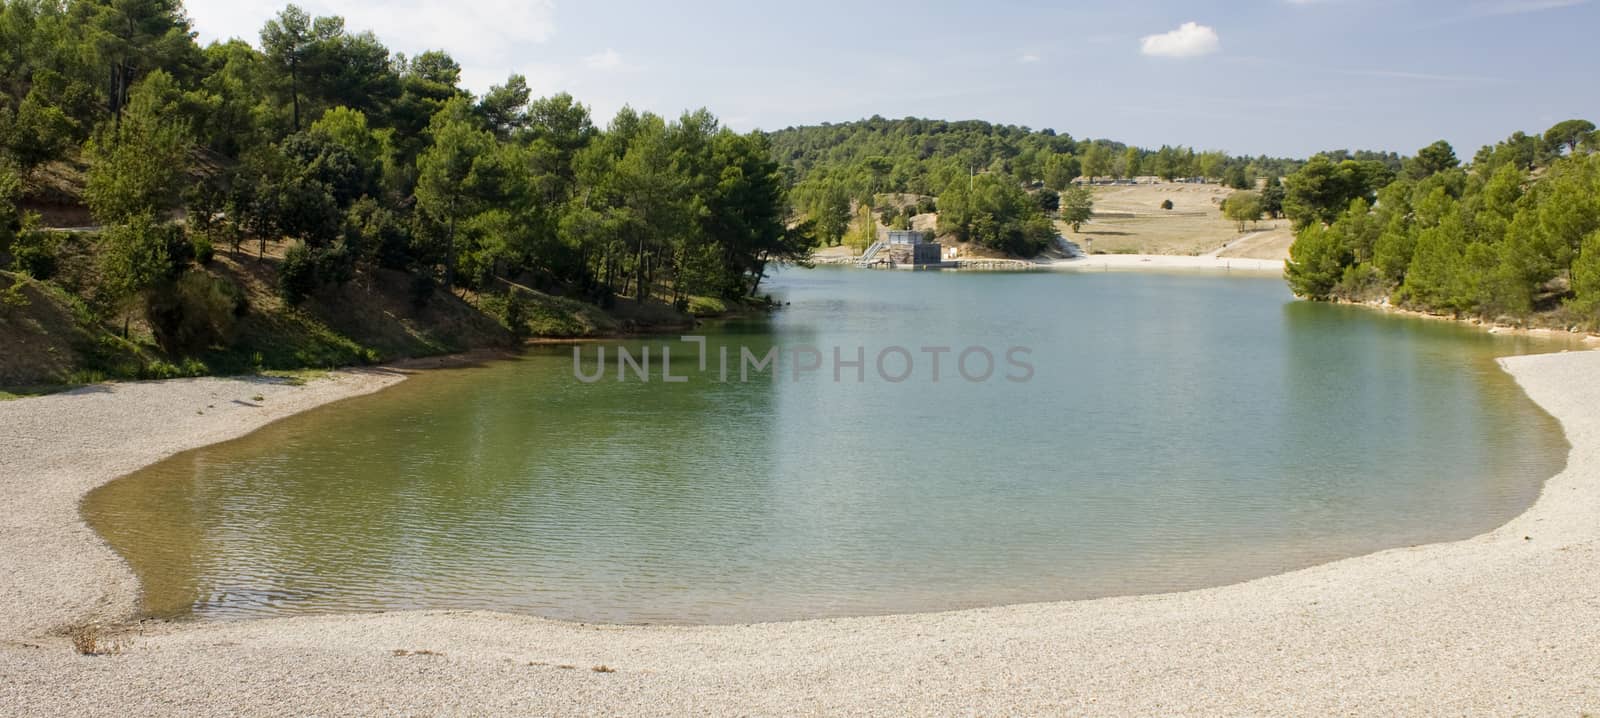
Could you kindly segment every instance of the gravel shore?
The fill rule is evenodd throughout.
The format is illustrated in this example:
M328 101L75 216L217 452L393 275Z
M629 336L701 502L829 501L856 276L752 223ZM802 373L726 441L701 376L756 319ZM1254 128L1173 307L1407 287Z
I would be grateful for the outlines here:
M1285 269L1285 261L1279 260L1227 257L1213 255L1195 256L1170 255L1098 254L1043 263L1039 266L1052 270L1084 272L1135 272L1142 271L1165 272L1191 272L1282 276Z
M1549 481L1535 507L1498 530L1466 541L1387 551L1237 585L1177 594L1015 606L942 613L736 626L668 627L593 626L487 613L439 612L293 618L232 623L142 624L127 628L119 655L77 656L56 632L73 623L127 618L137 597L134 577L78 518L77 500L95 486L179 451L232 438L311 406L380 389L402 378L396 371L341 372L301 387L261 380L211 379L98 387L0 405L0 715L686 714L1408 714L1583 715L1600 709L1600 351L1510 358L1502 362L1534 400L1562 422L1573 448L1566 470Z

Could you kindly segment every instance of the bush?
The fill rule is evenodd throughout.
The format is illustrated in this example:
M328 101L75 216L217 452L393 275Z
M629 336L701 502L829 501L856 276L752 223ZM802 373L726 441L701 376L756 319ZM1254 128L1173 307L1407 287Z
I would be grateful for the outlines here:
M315 275L320 283L332 283L342 287L354 278L357 255L345 241L338 241L330 248L319 250L314 253Z
M58 255L59 239L51 233L39 231L26 231L17 236L12 246L13 263L17 270L39 280L48 280L56 275L58 268Z
M243 314L244 302L242 293L231 283L207 273L195 271L183 274L174 284L151 293L145 308L146 318L158 343L169 355L199 352L225 342L231 334L237 318Z
M513 289L503 294L493 294L482 297L481 305L486 312L495 317L517 338L523 338L529 335L529 321L531 316L530 301L520 291Z
M1386 294L1386 288L1381 277L1375 268L1368 264L1347 266L1340 281L1333 289L1333 295L1351 301L1364 302L1381 300Z
M289 246L279 270L279 293L291 306L301 302L317 287L316 263L309 248L302 242L297 242Z
M144 380L160 380L203 376L209 373L207 366L197 359L189 358L180 361L176 364L159 360L153 361L140 368L137 378Z
M1161 210L1172 210L1174 207L1172 200L1168 199L1164 199L1160 206Z
M196 263L203 266L208 265L213 261L215 252L213 242L207 237L200 234L195 234L190 236L189 240L194 259Z
M697 295L689 297L687 307L688 313L699 318L724 314L729 310L724 300L714 297Z

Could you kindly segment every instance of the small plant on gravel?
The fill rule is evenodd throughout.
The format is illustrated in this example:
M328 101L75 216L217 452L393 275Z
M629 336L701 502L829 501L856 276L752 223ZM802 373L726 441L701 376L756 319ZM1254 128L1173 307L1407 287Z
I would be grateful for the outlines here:
M66 633L74 649L79 655L90 656L115 655L120 654L125 648L124 642L120 639L108 639L101 627L96 624L88 623L70 627Z
M592 672L603 673L612 673L616 672L615 669L603 664L597 665L592 668Z

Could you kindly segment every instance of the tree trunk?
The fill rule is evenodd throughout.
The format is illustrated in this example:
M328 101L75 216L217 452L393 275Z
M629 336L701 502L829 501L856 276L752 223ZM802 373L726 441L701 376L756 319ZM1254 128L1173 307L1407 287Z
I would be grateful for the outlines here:
M291 82L291 94L293 110L293 128L296 133L300 128L300 103L298 93L297 62L291 62L290 66Z
M447 289L452 289L455 273L456 254L455 241L455 213L452 209L447 231L447 240L444 284Z

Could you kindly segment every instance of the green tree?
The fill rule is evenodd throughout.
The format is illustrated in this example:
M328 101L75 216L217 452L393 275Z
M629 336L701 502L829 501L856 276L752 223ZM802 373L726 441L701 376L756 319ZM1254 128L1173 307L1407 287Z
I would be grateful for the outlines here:
M23 232L26 216L19 205L23 194L23 185L20 174L13 168L0 163L0 269L10 265L12 248L19 235Z
M1078 177L1080 173L1078 158L1065 154L1051 154L1044 162L1044 181L1047 187L1059 192L1069 187L1074 179Z
M836 184L830 183L819 191L812 207L810 216L815 225L815 231L820 240L829 245L838 245L847 231L850 221L850 212L848 195L843 188Z
M1451 145L1447 142L1440 140L1418 151L1418 155L1407 162L1405 168L1407 175L1413 179L1420 180L1439 173L1454 169L1460 164Z
M1116 165L1117 174L1123 177L1132 178L1139 176L1142 170L1141 163L1141 153L1136 147L1126 147Z
M1236 190L1249 190L1254 189L1255 183L1249 176L1245 165L1237 163L1233 163L1226 171L1225 184L1230 187Z
M436 117L430 130L433 143L418 159L417 206L422 215L441 229L444 250L444 279L446 288L453 286L458 252L458 232L463 222L477 210L477 195L480 185L493 180L484 161L494 153L495 143L492 134L476 127L467 115L465 101L456 101L442 109Z
M1572 303L1572 308L1586 319L1589 327L1600 326L1600 230L1586 236L1572 270L1574 296Z
M1082 224L1089 221L1093 214L1094 199L1092 190L1082 186L1071 188L1062 194L1060 204L1061 220L1071 226L1074 232L1080 232Z
M72 5L73 12L99 65L109 70L107 98L114 124L120 125L126 105L130 102L131 88L148 74L158 70L183 71L198 60L189 21L179 0L89 0Z
M160 293L171 288L181 273L183 256L181 234L175 226L158 222L152 215L146 213L128 217L124 222L108 228L100 237L99 265L101 289L111 301L128 309L148 315ZM127 315L124 315L123 336L128 337Z
M136 215L155 215L167 209L177 199L180 178L188 165L192 141L188 125L175 111L175 91L171 76L156 70L133 90L123 122L104 125L84 148L90 164L84 193L85 199L96 219L105 224L121 223Z
M1570 153L1576 153L1580 147L1585 143L1596 130L1595 123L1586 120L1572 119L1558 123L1547 130L1543 137L1545 150L1553 154L1559 154L1563 149Z
M1298 296L1321 301L1332 298L1333 290L1342 279L1346 268L1351 262L1352 258L1338 234L1331 228L1318 225L1309 225L1299 231L1290 251L1290 260L1286 266L1286 278L1293 292Z
M1379 189L1388 185L1394 178L1393 172L1377 160L1346 160L1336 163L1325 155L1317 155L1285 180L1283 211L1293 222L1297 230L1316 222L1330 224L1356 199L1372 200Z
M1261 197L1258 193L1249 191L1237 191L1231 195L1224 201L1222 209L1225 216L1236 223L1239 232L1244 232L1247 224L1253 224L1259 220L1263 212L1262 207Z
M523 75L513 73L504 85L493 86L478 103L476 110L490 130L501 140L510 139L514 134L525 130L530 123L529 108L531 92Z
M1092 182L1097 178L1108 174L1111 170L1112 161L1109 148L1105 145L1100 143L1092 143L1084 152L1080 160L1082 174Z
M342 33L342 18L313 18L297 5L289 4L277 16L266 23L260 34L261 45L268 59L287 79L287 90L292 108L292 131L301 129L302 77L303 69L311 55L315 44L330 37L337 32Z
M1261 194L1262 211L1269 217L1276 218L1283 216L1283 205L1286 194L1285 188L1280 178L1276 175L1269 175Z

